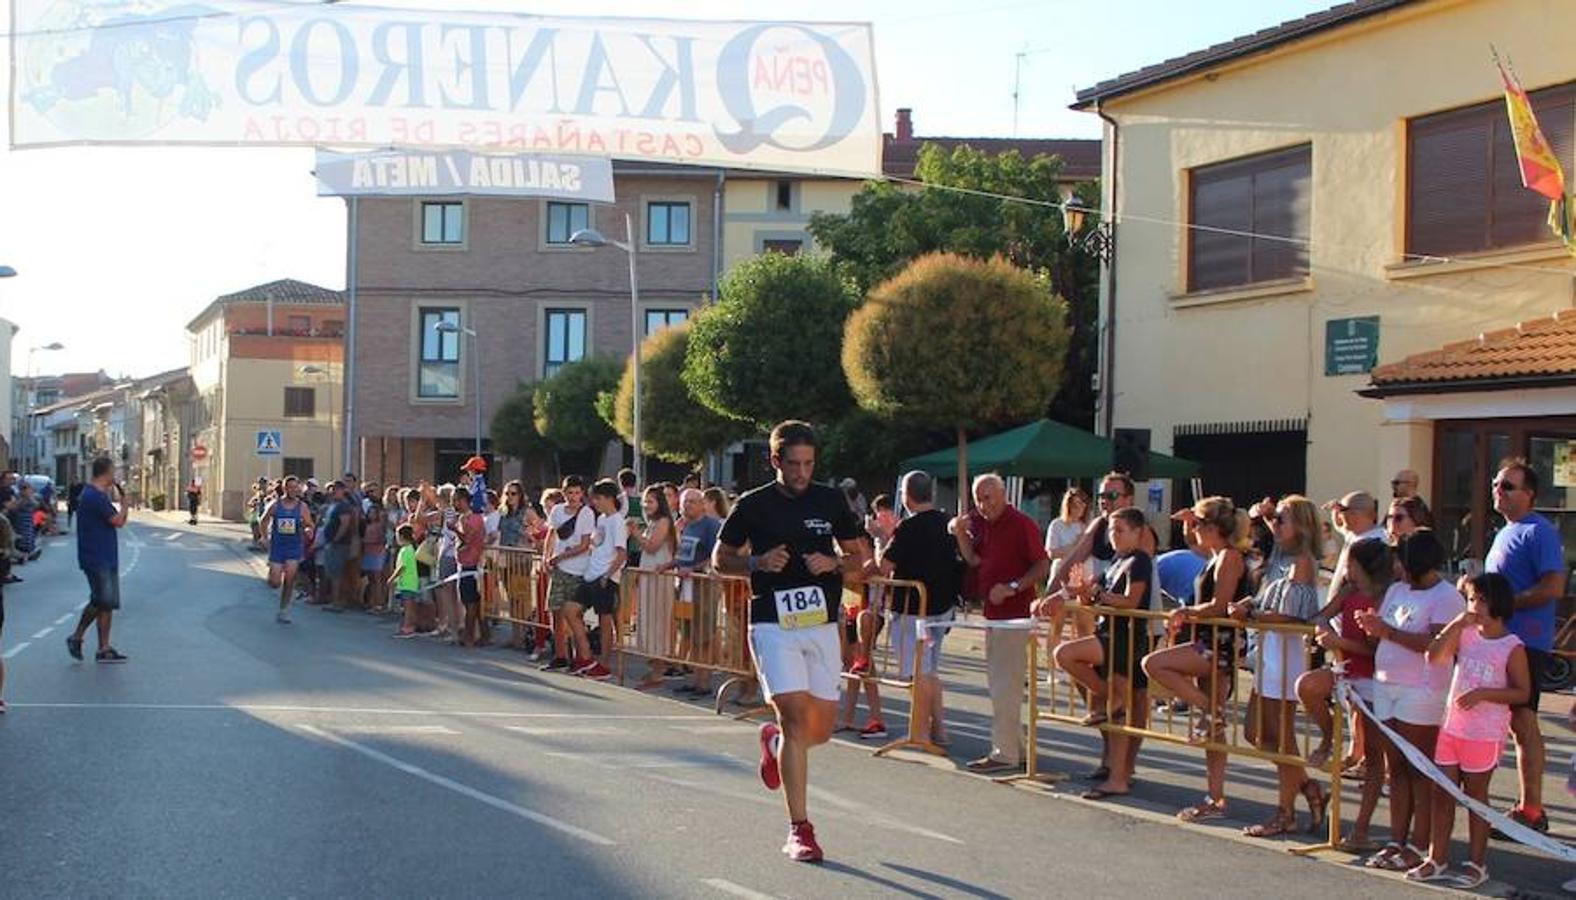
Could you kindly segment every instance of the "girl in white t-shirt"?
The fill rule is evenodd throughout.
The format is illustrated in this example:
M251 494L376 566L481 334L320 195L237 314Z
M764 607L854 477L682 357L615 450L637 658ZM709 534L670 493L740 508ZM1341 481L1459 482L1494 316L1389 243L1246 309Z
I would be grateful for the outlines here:
M1465 601L1452 585L1437 573L1444 561L1444 549L1431 529L1419 529L1401 538L1396 554L1406 579L1390 586L1379 609L1359 612L1358 625L1379 642L1375 652L1374 715L1408 742L1430 756L1434 754L1440 725L1444 721L1451 674L1450 662L1431 663L1426 654L1433 637L1465 610ZM1418 845L1428 841L1432 783L1416 770L1393 743L1386 740L1385 754L1391 781L1390 810L1392 840L1364 863L1369 867L1395 871L1408 871L1422 863L1425 855Z
M1068 555L1087 527L1090 505L1088 495L1078 486L1069 486L1062 497L1059 517L1050 522L1046 532L1045 549L1051 562L1050 579L1054 582ZM1050 620L1049 645L1052 652L1060 641L1065 615L1072 615L1074 635L1079 638L1093 634L1094 620L1079 610L1059 607Z

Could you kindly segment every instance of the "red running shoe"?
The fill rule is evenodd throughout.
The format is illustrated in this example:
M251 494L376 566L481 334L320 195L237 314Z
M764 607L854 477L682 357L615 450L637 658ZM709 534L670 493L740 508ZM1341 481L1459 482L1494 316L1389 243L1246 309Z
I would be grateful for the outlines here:
M597 661L593 660L589 664L575 672L575 674L588 679L597 680L608 680L613 673L601 663Z
M824 854L816 839L812 824L808 820L790 824L789 836L782 850L791 860L801 862L819 862L823 860Z
M780 770L774 746L781 736L781 729L775 722L769 722L762 725L759 732L761 748L761 760L759 766L759 773L762 781L768 790L777 790L781 785Z

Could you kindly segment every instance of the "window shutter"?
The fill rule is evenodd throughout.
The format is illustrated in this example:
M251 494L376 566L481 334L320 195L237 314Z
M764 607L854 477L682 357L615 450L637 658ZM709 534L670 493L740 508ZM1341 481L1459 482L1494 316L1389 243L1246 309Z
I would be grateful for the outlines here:
M1311 217L1311 153L1307 147L1288 155L1277 165L1259 172L1254 176L1253 231L1258 236L1253 241L1252 280L1256 282L1291 278L1307 273L1309 255L1306 241L1310 233Z
M1311 228L1311 146L1305 145L1196 169L1192 172L1191 222L1188 291L1201 291L1292 278L1308 273L1309 255L1306 242Z
M1488 171L1492 125L1485 115L1448 114L1443 120L1414 124L1410 149L1408 251L1413 254L1444 255L1483 248L1487 239L1484 215L1489 199Z
M1252 181L1248 174L1239 174L1225 177L1195 173L1193 201L1193 224L1205 227L1193 229L1191 235L1189 290L1200 291L1247 283L1250 279L1251 238L1223 233L1208 229L1224 229L1240 232L1252 231Z

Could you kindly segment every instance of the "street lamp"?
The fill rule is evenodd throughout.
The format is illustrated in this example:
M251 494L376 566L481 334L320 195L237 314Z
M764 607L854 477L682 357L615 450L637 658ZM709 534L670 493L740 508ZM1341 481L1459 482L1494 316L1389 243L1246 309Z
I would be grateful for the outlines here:
M1110 222L1104 218L1087 232L1081 235L1088 215L1092 210L1081 205L1076 197L1070 197L1062 203L1061 209L1065 234L1070 248L1089 253L1103 263L1109 263L1114 247L1114 239Z
M27 423L28 455L30 459L30 468L35 471L40 464L39 451L35 437L32 433L33 428L32 413L36 409L37 387L35 382L34 355L35 351L59 351L65 349L62 343L57 341L44 345L31 346L28 352L27 375L28 390L33 401L28 404ZM16 274L15 270L7 266L0 266L0 277L11 277Z
M434 324L433 330L440 333L451 334L458 334L462 333L471 337L473 349L473 370L474 376L473 397L476 413L475 436L475 447L474 454L478 457L482 455L482 408L479 339L477 331L446 320L440 320Z
M334 411L331 402L329 408L329 425L330 429L329 450L329 473L336 472L334 456L336 442L334 438ZM315 364L308 364L300 367L299 372L305 375L319 375L332 380L332 371L327 367Z
M584 229L576 231L570 237L570 244L591 247L613 246L625 252L628 256L631 297L632 350L633 466L638 484L645 485L641 438L641 398L640 377L641 367L639 352L641 339L640 332L637 265L633 232L632 217L625 213L626 243L608 239L595 229Z

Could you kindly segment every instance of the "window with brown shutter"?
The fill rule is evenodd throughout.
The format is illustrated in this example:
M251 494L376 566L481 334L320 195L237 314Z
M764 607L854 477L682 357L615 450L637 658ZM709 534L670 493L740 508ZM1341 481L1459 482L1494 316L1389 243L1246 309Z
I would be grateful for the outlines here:
M1309 272L1308 241L1311 215L1311 145L1305 145L1197 168L1190 172L1190 226L1188 265L1188 291L1201 291L1243 286L1304 276Z
M1498 100L1414 119L1408 122L1407 217L1407 253L1416 256L1446 256L1522 246L1554 239L1547 226L1548 200L1522 186L1519 166L1503 100ZM1576 81L1530 93L1535 112L1566 172L1571 173L1576 139Z

